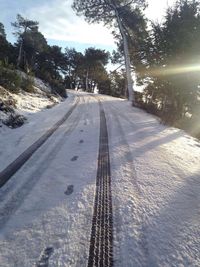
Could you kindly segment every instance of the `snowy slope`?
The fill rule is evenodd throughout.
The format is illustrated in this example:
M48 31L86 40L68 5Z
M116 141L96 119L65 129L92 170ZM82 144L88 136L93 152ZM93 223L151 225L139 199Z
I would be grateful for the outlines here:
M31 115L29 124L13 131L1 132L0 166L1 170L48 129L52 125L61 118L72 105L76 96L80 97L79 105L68 119L13 177L0 191L0 267L26 267L41 266L45 262L50 267L86 266L88 257L90 234L92 219L97 167L99 132L99 112L98 97L102 102L106 114L109 136L109 142L111 166L114 236L114 267L177 267L200 266L200 211L200 143L180 130L160 125L156 118L138 109L131 107L127 101L105 96L92 96L88 94L71 92L69 98L52 109Z
M22 77L26 79L31 77L31 79L33 79L35 89L38 90L42 91L46 93L51 93L51 91L52 91L50 86L46 83L45 83L40 79L36 77L29 76L24 72L17 70L17 73Z
M17 94L12 93L0 86L0 103L2 102L7 105L14 110L9 112L4 112L0 109L0 127L6 128L2 122L9 118L9 117L11 113L16 115L17 114L24 116L27 119L29 115L45 109L50 108L56 104L62 101L62 99L60 96L51 94L51 88L47 85L41 80L37 78L33 78L34 84L34 93L29 93L25 91L22 90ZM17 72L22 76L22 77L27 78L26 74L20 71Z

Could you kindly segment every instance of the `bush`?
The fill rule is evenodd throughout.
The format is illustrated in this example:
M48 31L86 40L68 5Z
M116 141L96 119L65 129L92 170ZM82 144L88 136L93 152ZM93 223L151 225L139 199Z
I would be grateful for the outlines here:
M157 106L157 105L151 102L147 103L140 101L142 102L136 102L136 106L144 110L148 113L158 116L160 116L160 111Z
M16 71L14 71L9 69L3 68L5 67L0 66L0 85L5 88L9 91L13 93L18 93L20 88L21 80L19 76Z
M0 102L0 111L2 111L6 113L10 112L14 112L14 110L12 106L11 108L9 101L4 101L4 103L1 99Z
M50 72L48 72L48 70L43 69L37 72L36 71L36 76L45 82L49 84L52 90L50 91L53 93L59 94L61 97L66 98L67 98L67 93L65 88L64 82L61 77L56 79L54 78Z
M34 91L34 82L32 78L27 76L26 78L22 77L21 80L21 82L20 86L22 89L23 90L30 93L34 93L35 89Z
M8 118L9 119L7 119L1 122L4 122L2 123L11 128L16 128L22 126L26 120L27 119L23 116L18 114L13 114L11 113Z
M58 80L51 80L50 85L52 87L52 91L55 93L59 94L61 97L66 98L67 98L67 95L65 87L62 82L61 82Z

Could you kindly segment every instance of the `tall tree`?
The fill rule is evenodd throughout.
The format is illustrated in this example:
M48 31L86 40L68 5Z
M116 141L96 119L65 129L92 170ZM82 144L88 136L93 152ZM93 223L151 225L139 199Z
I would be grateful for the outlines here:
M197 106L200 105L199 97L200 93L199 87L200 81L199 71L200 49L200 20L199 1L193 0L182 0L176 2L176 4L173 8L169 8L165 17L165 21L161 25L157 24L153 26L151 38L151 43L149 46L149 52L147 53L146 64L147 67L145 71L144 80L146 79L148 86L146 90L149 99L157 105L159 104L162 111L162 116L172 123L175 122L185 120L187 111L192 117L196 114Z
M59 76L61 72L62 73L64 74L66 71L66 65L64 53L62 53L62 48L58 46L54 45L54 46L49 47L49 59L51 62L53 66L54 72L54 77L56 80Z
M51 79L58 79L60 78L60 74L65 72L65 70L63 69L65 57L61 50L61 47L57 46L47 46L44 50L40 52L37 56L36 63L37 61L37 70L36 72L39 76L42 75L51 77Z
M65 59L67 63L67 72L66 81L68 86L74 87L74 85L78 86L80 85L84 90L92 92L98 83L98 87L105 87L105 80L109 78L105 67L109 60L110 54L104 50L98 49L92 47L88 47L90 48L86 49L84 54L80 53L73 49L65 48ZM104 80L104 85L102 84Z
M130 58L128 46L127 34L126 30L124 26L124 22L122 14L125 8L134 9L145 8L145 0L131 0L133 1L127 0L95 0L97 1L89 0L74 0L73 4L73 8L76 10L78 15L84 15L89 22L104 22L104 24L109 26L113 26L113 24L117 24L119 30L123 41L123 47L125 59L126 72L128 89L129 93L129 100L134 103L133 84L131 73Z
M4 26L1 22L0 24L0 61L4 61L6 52L8 47L8 43L7 43L5 31Z
M19 14L17 16L17 21L10 24L15 28L15 32L14 34L18 37L18 41L20 45L19 46L19 52L17 62L17 66L19 69L21 62L22 64L22 60L23 48L24 38L28 30L33 30L33 31L38 29L38 24L40 24L36 21L29 20L24 18Z
M34 29L30 30L29 30L24 34L23 38L23 42L24 62L24 68L27 73L35 70L37 62L36 63L37 55L47 49L47 42L43 35L39 32L37 28Z
M143 71L146 66L146 56L148 49L148 38L149 36L147 28L147 21L145 18L143 12L139 8L131 9L126 5L121 13L121 17L123 18L123 25L126 32L130 57L132 71L136 74L135 77L137 77L136 83L142 82L141 81L138 74ZM113 31L114 36L117 41L117 45L118 49L112 55L112 61L114 64L117 63L121 65L123 61L123 54L124 48L123 41L121 37L118 32L118 30L116 27Z
M5 31L4 26L0 21L0 37L5 38L6 38L6 34Z
M110 73L111 87L111 95L116 97L120 97L122 98L126 97L126 77L125 70L122 70L118 71L116 70Z
M82 76L83 78L84 72L84 65L85 59L84 61L84 56L81 52L77 52L74 48L66 48L65 51L65 60L67 64L67 70L66 77L66 81L68 81L68 86L71 88L75 88L77 80L81 79Z
M84 62L86 69L86 74L85 83L86 91L90 90L89 89L89 81L90 77L92 81L92 77L96 76L96 74L99 70L103 71L103 66L105 66L108 62L109 57L109 53L107 52L104 51L106 50L96 49L91 47L91 48L86 49L85 54Z

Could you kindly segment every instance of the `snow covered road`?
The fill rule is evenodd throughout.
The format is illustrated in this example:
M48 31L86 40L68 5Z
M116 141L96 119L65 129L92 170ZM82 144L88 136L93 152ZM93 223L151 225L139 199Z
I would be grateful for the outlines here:
M0 173L0 187L1 187L18 171L34 153L41 147L56 130L66 121L76 107L79 101L79 99L78 97L76 101L74 104L62 118L55 124L49 129L37 140L30 146L10 164L1 172Z
M37 265L42 266L42 256L47 248L52 248L53 252L49 260L49 266L83 266L86 264L89 247L96 173L97 165L99 133L99 111L98 107L91 97L80 96L81 98L78 106L69 118L46 142L42 147L37 150L31 158L13 177L1 190L0 197L1 201L0 208L1 220L0 225L1 229L0 242L0 266L4 267L9 266L15 266L25 267ZM69 192L68 187L73 185L73 192Z
M0 267L20 267L47 266L52 267L87 266L89 254L91 229L92 225L98 162L100 123L99 99L103 105L107 121L110 156L114 239L113 254L115 267L173 267L200 266L200 144L194 139L178 129L170 128L160 125L156 118L137 109L130 107L128 102L123 100L105 96L94 96L84 93L79 93L80 101L76 108L67 120L58 129L33 155L19 171L0 189ZM58 121L74 103L73 92L67 101L62 103L54 108L39 115L35 114L30 123L17 130L1 133L0 156L0 170L2 170L41 136L50 127ZM42 126L36 129L36 124Z
M114 256L115 266L119 267L123 266L152 267L156 266L167 267L200 266L200 156L200 143L178 129L170 128L160 125L154 117L140 110L131 108L126 101L119 100L115 100L109 97L104 97L104 104L106 113L108 117L110 147L114 224L115 236Z

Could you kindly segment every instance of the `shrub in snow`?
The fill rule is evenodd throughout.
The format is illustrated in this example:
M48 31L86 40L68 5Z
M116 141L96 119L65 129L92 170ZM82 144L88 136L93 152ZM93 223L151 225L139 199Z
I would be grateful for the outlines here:
M52 88L53 92L54 92L60 95L61 97L66 98L67 98L67 95L65 87L59 80L51 80L50 84Z
M34 91L34 81L32 77L28 76L26 77L21 77L21 82L20 86L22 89L23 90L30 93L34 93L35 89Z
M18 75L16 71L4 68L5 67L0 66L0 86L2 86L8 90L14 93L18 93L21 82L20 76Z
M55 103L52 103L54 104L48 105L47 104L46 109L50 109L55 106Z
M6 113L10 112L14 112L14 110L11 106L9 102L7 103L5 102L9 101L9 100L2 102L4 101L0 100L0 111L2 111Z
M12 128L16 128L22 126L26 120L26 119L23 115L15 114L11 113L8 118L2 121L3 123L4 124L9 127Z
M51 89L50 85L46 83L44 83L41 79L34 77L33 80L34 78L34 83L35 87L39 88L40 90L48 94L48 93L50 94L52 90Z

